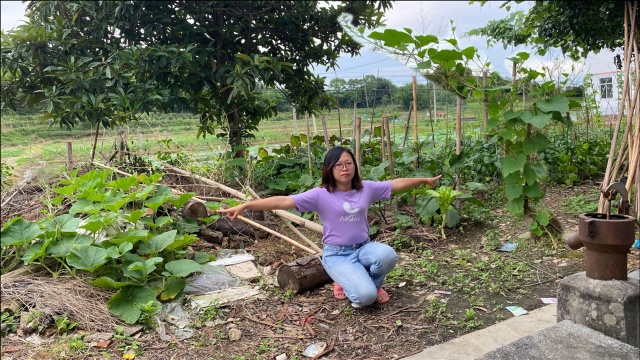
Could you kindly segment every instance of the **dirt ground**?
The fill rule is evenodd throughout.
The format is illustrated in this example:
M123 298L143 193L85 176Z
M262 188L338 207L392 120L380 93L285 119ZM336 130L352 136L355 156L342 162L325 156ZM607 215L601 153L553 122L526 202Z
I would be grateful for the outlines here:
M100 359L109 358L162 359L305 359L303 352L310 346L326 346L321 359L399 359L419 352L424 349L515 316L505 307L518 306L530 311L544 305L540 298L555 298L558 282L564 277L584 270L584 250L573 251L566 248L561 234L557 238L557 248L546 238L537 239L529 235L528 221L511 217L503 209L492 212L485 223L464 222L460 228L446 230L447 239L441 239L437 228L415 224L398 232L392 224L385 224L392 216L388 209L386 216L372 215L370 220L380 228L375 240L390 243L399 253L399 265L388 278L385 287L392 299L387 303L354 310L347 301L334 299L331 283L296 296L286 293L274 285L274 271L252 284L260 289L260 295L218 308L208 314L191 312L193 336L182 340L170 332L171 340L162 340L156 331L143 331L130 336L112 337L104 347L95 347L85 341L81 346L75 341L80 333L85 339L91 332L79 327L65 337L41 334L37 342L12 334L1 338L2 359ZM275 267L308 254L274 236L264 239L244 238L234 241L255 257L258 268ZM594 191L596 184L547 189L546 202L566 235L577 230L578 217L564 211L563 203L568 199ZM37 187L26 187L3 208L3 222L17 213L28 219L38 218L41 208ZM273 229L288 235L288 230L270 212L265 219ZM639 268L638 250L631 248L628 258L628 271ZM519 244L513 252L497 252L496 246L507 241ZM194 249L215 252L220 247L202 242L194 243ZM413 206L401 206L400 212L415 219ZM450 294L437 294L436 290L450 291Z

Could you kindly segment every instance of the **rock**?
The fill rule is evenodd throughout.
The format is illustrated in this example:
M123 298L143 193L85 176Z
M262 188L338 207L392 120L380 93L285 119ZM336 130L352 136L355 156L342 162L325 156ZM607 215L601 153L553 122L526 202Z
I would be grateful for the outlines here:
M243 334L242 333L239 329L235 328L233 328L228 331L229 336L229 340L235 342L235 341L239 341L242 337Z

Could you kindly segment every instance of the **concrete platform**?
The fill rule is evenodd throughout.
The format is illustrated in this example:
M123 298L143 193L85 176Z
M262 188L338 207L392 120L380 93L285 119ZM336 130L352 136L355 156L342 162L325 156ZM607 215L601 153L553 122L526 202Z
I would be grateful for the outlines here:
M502 347L519 339L555 325L557 307L554 303L529 312L528 314L514 317L491 326L462 336L445 343L440 344L427 348L420 353L404 358L410 360L462 360L475 359L489 352Z
M484 360L519 359L560 359L564 360L575 359L593 360L598 359L627 359L640 360L640 352L638 348L624 343L584 326L568 321L557 323L557 305L553 304L531 311L527 315L517 316L483 329L465 335L447 342L430 347L417 354L402 359L409 360L459 360L480 359ZM579 352L573 341L579 337L587 337L584 343L579 343L579 347L585 347L586 352ZM640 270L634 270L627 275L631 279L640 279ZM566 339L567 334L571 334L574 338ZM602 355L602 350L607 350L606 355Z
M590 360L612 359L621 360L638 360L640 356L639 349L621 341L608 336L600 332L568 320L565 320L551 327L542 330L534 334L527 336L500 348L482 355L478 360L509 360L513 359L524 360L536 360L540 359L557 360L567 360L571 359Z

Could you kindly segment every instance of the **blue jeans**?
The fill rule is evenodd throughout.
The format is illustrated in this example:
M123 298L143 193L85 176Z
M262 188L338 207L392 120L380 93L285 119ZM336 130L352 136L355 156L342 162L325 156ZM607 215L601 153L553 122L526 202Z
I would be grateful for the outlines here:
M378 289L382 287L385 276L395 267L397 260L397 254L389 245L368 240L363 243L349 246L341 246L325 244L323 248L322 264L330 277L343 287L345 294L354 305L359 307L372 304L376 301Z

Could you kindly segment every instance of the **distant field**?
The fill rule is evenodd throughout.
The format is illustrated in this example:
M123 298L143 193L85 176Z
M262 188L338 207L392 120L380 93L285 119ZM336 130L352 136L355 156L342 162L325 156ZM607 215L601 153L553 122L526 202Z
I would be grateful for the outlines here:
M37 115L20 116L4 111L2 117L1 150L2 161L17 166L28 164L34 160L62 164L66 162L67 143L71 141L74 162L89 160L96 129L82 123L70 130L39 120ZM198 117L185 113L143 115L140 121L110 129L101 129L97 143L96 156L98 160L108 158L115 150L115 144L121 139L125 141L131 150L139 153L154 154L159 151L177 151L181 150L199 152L226 148L226 140L210 135L196 140ZM260 125L254 139L249 140L249 146L259 146L288 143L293 133L307 133L307 123L301 115L294 124L292 113L280 113L276 118L263 121ZM361 130L363 133L372 127L371 119L374 118L373 126L379 126L381 122L380 116L385 112L390 115L390 130L392 138L396 141L403 141L408 112L388 107L384 109L357 109L357 115L363 118ZM329 136L334 136L353 137L354 109L340 109L340 116L336 110L325 114ZM443 111L440 118L432 125L435 131L454 132L454 113ZM481 119L476 104L469 104L474 111L469 110L464 114L467 118L475 116L476 121L464 121L465 131L476 133L481 128ZM418 132L420 137L430 135L432 127L428 111L418 111ZM315 123L309 116L309 132L314 135L324 136L321 118L316 116ZM409 140L413 140L413 123L414 119L412 114L410 121Z

